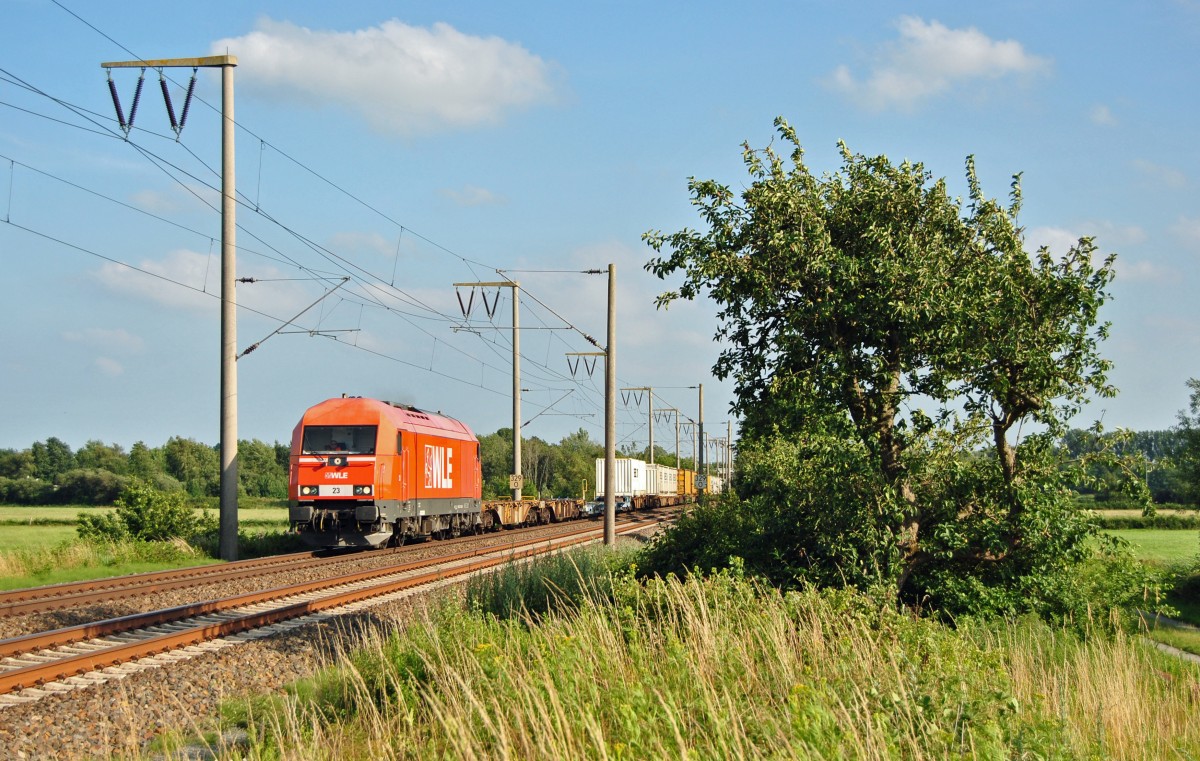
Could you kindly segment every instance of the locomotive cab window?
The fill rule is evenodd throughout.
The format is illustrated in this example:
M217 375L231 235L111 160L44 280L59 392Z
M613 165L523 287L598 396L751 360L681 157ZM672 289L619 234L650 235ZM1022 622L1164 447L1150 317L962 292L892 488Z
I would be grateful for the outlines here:
M305 426L302 447L302 454L333 454L337 453L354 454L375 454L377 426Z

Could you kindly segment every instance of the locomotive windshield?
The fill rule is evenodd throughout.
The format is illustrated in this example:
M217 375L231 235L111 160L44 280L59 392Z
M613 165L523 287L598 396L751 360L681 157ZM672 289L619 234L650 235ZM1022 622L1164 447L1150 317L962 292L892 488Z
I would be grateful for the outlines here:
M331 454L335 453L358 454L375 454L377 426L305 426L303 435L302 454Z

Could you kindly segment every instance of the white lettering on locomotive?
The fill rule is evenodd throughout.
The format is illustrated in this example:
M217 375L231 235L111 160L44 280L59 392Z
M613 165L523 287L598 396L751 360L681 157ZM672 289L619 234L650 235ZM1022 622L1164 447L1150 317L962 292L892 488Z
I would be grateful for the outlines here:
M327 479L348 479L350 475L346 472L326 472L323 476Z
M448 489L453 488L453 469L452 460L453 450L446 447L425 444L425 488Z

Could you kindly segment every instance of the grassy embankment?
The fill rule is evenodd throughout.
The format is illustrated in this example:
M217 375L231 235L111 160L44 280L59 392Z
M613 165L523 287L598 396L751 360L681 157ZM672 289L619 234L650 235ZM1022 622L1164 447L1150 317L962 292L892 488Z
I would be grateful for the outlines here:
M471 584L466 600L432 607L399 627L382 622L349 655L331 657L337 667L287 693L229 705L226 722L249 728L251 747L236 752L254 758L911 758L1186 758L1200 756L1200 722L1195 721L1200 670L1122 633L1096 627L1086 636L1031 620L960 623L956 629L898 612L889 605L852 592L783 594L728 575L705 581L642 584L607 571L630 561L630 555L573 553L580 570L564 557L504 571ZM567 593L548 605L546 579Z
M217 562L182 543L141 543L125 542L94 544L79 541L76 529L78 513L111 512L114 508L85 505L22 506L0 505L0 589L13 589L158 570ZM287 526L287 508L277 500L242 498L239 502L239 525L242 531L251 535L283 532ZM216 500L197 503L197 509L216 509Z

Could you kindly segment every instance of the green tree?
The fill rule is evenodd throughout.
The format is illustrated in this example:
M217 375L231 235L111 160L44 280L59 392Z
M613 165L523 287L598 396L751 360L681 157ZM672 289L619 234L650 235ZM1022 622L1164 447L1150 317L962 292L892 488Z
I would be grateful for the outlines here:
M558 460L556 448L538 437L522 438L522 472L525 478L524 493L531 493L538 498L546 498L554 496L549 489L556 472Z
M34 463L35 477L48 482L52 482L61 474L75 466L75 458L70 446L56 437L50 437L44 442L36 442L32 445L30 450Z
M166 473L162 449L150 449L143 441L137 441L131 448L128 456L129 470L130 474L146 480L152 480L158 475Z
M117 475L126 475L129 471L129 462L128 457L121 446L115 443L107 445L98 440L89 440L75 455L75 467L85 469L104 470Z
M250 496L286 498L288 479L286 467L280 465L276 447L256 439L248 441L238 441L238 467L239 485L242 492Z
M968 158L966 208L919 164L854 154L841 144L842 170L819 177L808 170L796 132L781 118L775 124L791 155L745 147L743 158L752 180L740 196L719 182L691 180L688 188L707 229L645 235L658 255L646 267L661 278L682 272L681 287L658 297L660 307L707 293L719 306L717 377L734 379L736 409L744 418L740 458L754 460L746 482L763 531L776 524L796 526L790 542L760 554L820 583L891 584L902 599L930 602L949 611L1051 609L1061 597L1058 580L1086 560L1092 528L1072 507L1053 443L1088 395L1113 395L1098 347L1108 328L1097 320L1112 276L1112 256L1096 267L1092 240L1083 238L1063 256L1026 251L1018 218L1021 202L1019 178L1014 178L1008 206L985 197ZM1023 426L1041 433L1017 437Z
M0 454L0 477L15 479L28 478L34 478L36 471L36 464L29 450L1 449Z
M556 496L563 496L588 499L595 491L595 459L603 456L603 446L592 441L586 430L580 429L564 437L558 444L558 462L554 480L553 490Z
M483 483L483 494L485 498L494 498L510 495L508 475L512 472L512 428L501 428L496 433L479 436L481 464Z
M214 496L219 493L220 475L220 460L216 449L191 439L171 437L163 447L163 456L167 473L184 485L187 492L194 497L203 496Z
M1179 477L1183 484L1183 492L1188 502L1200 506L1200 379L1190 378L1185 382L1190 392L1188 408L1178 412L1178 423L1175 429L1179 436L1178 469Z

